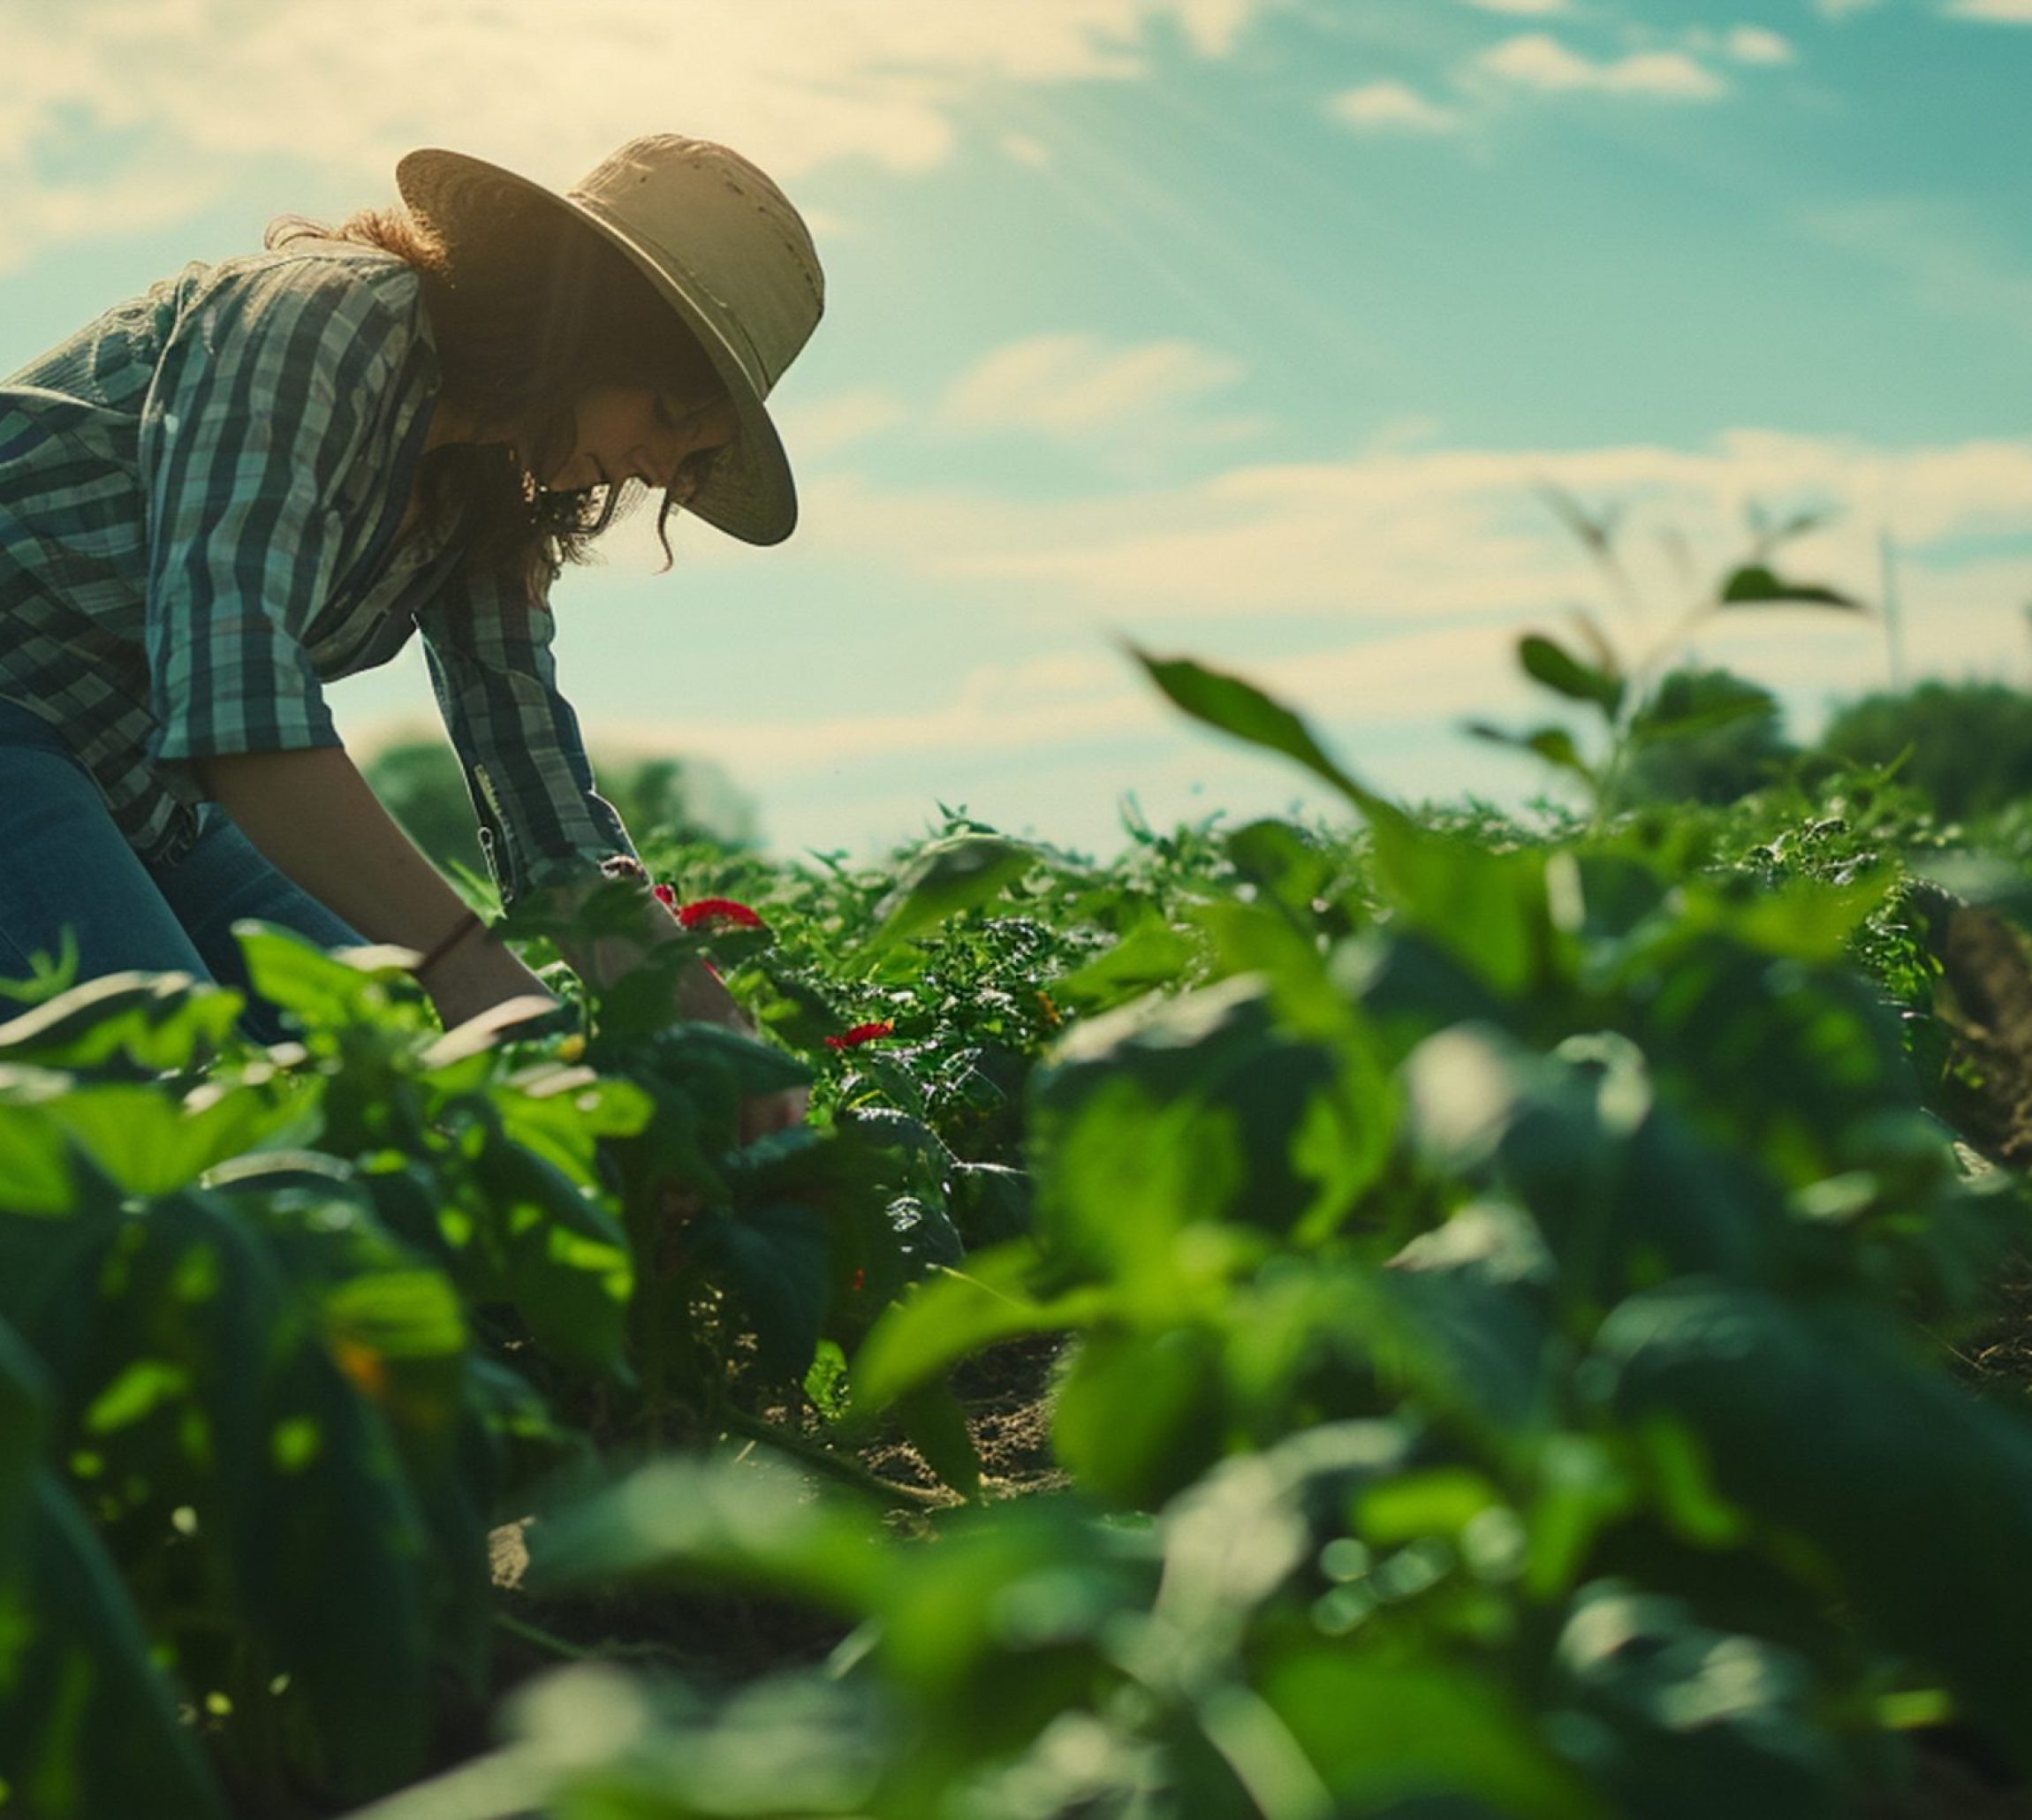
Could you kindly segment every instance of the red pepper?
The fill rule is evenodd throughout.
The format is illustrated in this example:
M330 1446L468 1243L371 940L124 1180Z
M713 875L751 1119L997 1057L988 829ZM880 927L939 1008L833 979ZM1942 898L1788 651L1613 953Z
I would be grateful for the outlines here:
M722 898L707 898L679 906L673 888L661 883L654 887L654 895L672 914L682 927L687 929L717 925L756 929L764 927L763 920L753 908L738 901Z
M868 1041L894 1035L893 1025L886 1021L873 1021L859 1025L840 1035L825 1036L823 1040L828 1047L842 1050L856 1047Z

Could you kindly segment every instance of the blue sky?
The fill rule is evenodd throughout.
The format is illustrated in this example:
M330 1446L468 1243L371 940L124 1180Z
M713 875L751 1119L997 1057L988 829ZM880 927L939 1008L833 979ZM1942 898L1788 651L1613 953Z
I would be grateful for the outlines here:
M935 10L916 0L354 0L343 9L295 0L0 0L11 83L0 101L0 370L185 262L252 248L270 215L388 201L401 152L438 143L493 157L561 188L634 133L678 129L725 140L765 164L810 216L830 277L829 316L774 401L805 493L804 525L786 546L753 551L688 525L664 577L638 526L557 589L563 675L596 747L707 752L757 798L773 845L871 851L952 804L1066 845L1111 848L1127 792L1156 818L1277 808L1304 794L1293 776L1178 723L1135 682L1122 637L1246 671L1305 708L1360 770L1404 794L1528 792L1540 780L1460 732L1463 719L1530 714L1509 652L1582 603L1633 653L1737 551L1746 500L1841 507L1793 565L1875 597L1882 535L1893 537L1913 669L2025 679L2032 666L2032 177L2022 119L2032 81L2032 0L988 0ZM1705 628L1696 649L1779 687L1806 732L1833 697L1883 684L1889 659L1881 625L1794 613ZM1642 612L1611 602L1532 489L1543 482L1626 509ZM417 654L331 694L358 750L434 715Z

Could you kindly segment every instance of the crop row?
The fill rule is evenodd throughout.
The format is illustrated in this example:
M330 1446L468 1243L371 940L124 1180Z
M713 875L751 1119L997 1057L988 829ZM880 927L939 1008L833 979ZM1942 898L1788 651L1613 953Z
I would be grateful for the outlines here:
M1299 762L1351 799L1359 837L1281 820L1156 836L1106 869L955 818L896 873L790 872L691 852L666 868L756 914L698 918L640 974L542 1018L519 1007L444 1035L392 952L327 955L256 924L241 929L254 984L296 1021L295 1043L254 1050L234 1035L235 995L170 976L93 982L0 1026L0 1814L280 1816L372 1800L376 1820L560 1815L1381 1815L1389 1813L1842 1815L1908 1774L1913 1742L1952 1729L2026 1762L2032 1589L1998 1567L2032 1549L2032 1425L1954 1377L1943 1338L1980 1314L2024 1217L2015 1179L1975 1166L1948 1125L1923 897L1854 804L1717 848L1687 819L1524 837L1486 818L1406 815L1346 777L1299 719L1236 678L1152 660L1151 678L1187 713ZM492 1702L514 1597L571 1604L675 1584L807 1608L838 1648L728 1685L602 1654L527 1681L503 1708L500 1747L447 1770L455 1725ZM1019 1339L1055 1348L1048 1418L1065 1490L997 1496L952 1376ZM709 956L768 1035L662 1024L669 968ZM741 1098L811 1081L809 1126L743 1146ZM902 1436L949 1490L932 1498L870 1467L875 1435ZM489 1534L530 1514L523 1591L489 1583ZM515 927L539 964L553 929Z

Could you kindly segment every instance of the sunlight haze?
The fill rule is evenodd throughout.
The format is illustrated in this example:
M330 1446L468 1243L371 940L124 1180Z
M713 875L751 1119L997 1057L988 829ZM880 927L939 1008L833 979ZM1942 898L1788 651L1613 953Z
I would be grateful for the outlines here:
M1890 550L1910 676L2032 678L2032 167L2024 152L2032 7L1990 0L979 0L938 8L914 0L353 0L345 7L284 0L0 0L0 371L186 263L256 249L269 217L392 202L395 160L420 145L476 153L562 190L623 139L667 130L724 140L775 174L809 219L828 273L828 316L770 402L800 483L802 524L788 544L754 550L682 521L665 576L643 514L557 588L561 675L594 747L708 755L758 801L770 846L874 853L955 808L1061 845L1111 851L1127 795L1154 821L1282 808L1305 796L1292 773L1184 723L1134 673L1124 641L1241 671L1306 711L1353 770L1398 794L1528 796L1545 780L1460 730L1541 715L1514 666L1516 638L1584 604L1628 651L1657 635L1745 547L1745 508L1837 507L1834 521L1784 553L1786 571L1877 601ZM1881 621L1801 610L1740 615L1697 648L1782 694L1795 736L1813 732L1831 700L1887 684L1892 650ZM416 644L390 667L336 686L331 705L357 750L436 718ZM1616 598L1541 496L1544 487L1626 512L1635 602Z

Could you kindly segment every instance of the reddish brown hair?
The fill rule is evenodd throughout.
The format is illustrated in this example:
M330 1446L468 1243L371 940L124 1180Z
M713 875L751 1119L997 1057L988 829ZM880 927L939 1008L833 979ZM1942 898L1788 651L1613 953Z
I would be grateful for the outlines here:
M572 401L591 384L645 385L701 404L724 397L724 387L694 337L639 269L605 239L539 197L504 193L491 209L489 237L453 255L442 240L404 209L360 210L332 228L292 215L271 221L263 242L271 250L305 238L338 239L379 248L403 259L418 273L443 372L442 401L490 431L513 430L524 460L504 443L452 443L430 450L419 466L416 493L427 527L464 538L467 569L519 574L540 595L566 564L595 561L593 542L651 490L641 482L553 493L535 480L570 455L577 439ZM656 527L667 571L671 562L667 521L679 505L665 492Z

